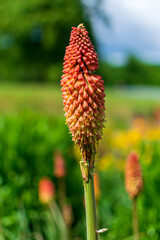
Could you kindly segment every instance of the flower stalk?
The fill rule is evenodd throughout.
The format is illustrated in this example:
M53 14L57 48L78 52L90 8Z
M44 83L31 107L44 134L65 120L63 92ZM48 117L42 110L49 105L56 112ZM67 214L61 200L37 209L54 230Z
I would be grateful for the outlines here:
M137 200L138 199L134 198L132 200L132 214L133 222L133 226L134 240L139 240L139 234L138 225L138 221L137 206Z
M137 199L142 189L143 185L142 174L140 165L139 161L139 157L137 153L135 152L131 152L128 157L126 164L125 171L125 182L126 190L132 201L132 216L133 228L134 240L139 240L138 219L137 206Z
M66 201L66 186L65 182L66 170L65 162L61 152L60 151L56 151L55 155L54 156L54 171L53 173L56 178L57 178L58 186L58 197L60 209L62 210L64 205Z
M84 188L85 200L86 216L86 220L87 236L87 240L96 240L98 239L98 235L96 231L97 229L96 209L95 197L94 186L93 169L92 170L91 174L89 171L88 181L85 181L84 179Z
M96 150L99 141L102 137L102 130L104 126L105 119L104 82L100 76L93 73L92 72L99 68L98 58L87 32L83 24L79 24L77 28L73 26L71 34L69 46L66 49L64 60L63 73L61 80L63 102L66 120L66 124L68 125L73 141L79 146L82 156L83 161L80 161L80 167L84 184L84 189L86 209L87 233L87 240L97 240L96 223L96 211L95 204L94 181L93 175L94 169L94 162Z

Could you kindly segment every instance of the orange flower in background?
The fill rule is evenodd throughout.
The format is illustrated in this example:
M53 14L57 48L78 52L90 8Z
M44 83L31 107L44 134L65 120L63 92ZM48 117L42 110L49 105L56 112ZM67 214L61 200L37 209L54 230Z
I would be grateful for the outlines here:
M160 124L160 107L157 107L154 111L154 115L155 119L157 122L157 124Z
M137 129L142 133L144 134L148 127L148 124L145 118L141 117L135 117L132 122L132 129Z
M45 177L41 179L39 183L39 189L38 193L40 202L46 204L47 204L54 198L55 192L55 188L53 183L49 178Z
M63 101L66 120L66 124L68 125L74 141L79 145L84 161L90 160L92 152L94 152L96 146L98 142L102 136L102 132L103 124L105 120L105 105L104 96L105 98L104 89L104 82L100 76L92 73L94 71L98 68L98 60L97 55L91 42L88 36L88 33L82 23L77 28L73 26L71 34L69 46L66 49L64 60L65 60L63 69L63 73L61 81L62 90L63 94Z
M99 199L101 194L100 188L99 177L98 173L96 172L95 171L94 178L94 183L95 195L95 199L97 203Z
M56 152L54 156L54 176L56 176L58 178L62 178L66 176L66 168L64 159L60 151L56 151Z
M126 164L125 171L125 182L126 190L131 198L136 198L138 196L142 189L143 183L142 178L142 174L140 164L138 159L140 158L136 152L131 152L128 157Z

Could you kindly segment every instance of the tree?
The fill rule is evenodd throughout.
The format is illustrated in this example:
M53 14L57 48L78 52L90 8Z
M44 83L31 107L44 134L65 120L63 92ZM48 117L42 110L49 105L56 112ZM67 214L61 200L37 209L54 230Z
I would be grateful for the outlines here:
M27 81L35 80L43 82L48 78L57 81L61 73L61 64L64 55L65 47L68 43L68 37L70 32L71 26L76 26L81 22L85 23L86 27L90 30L90 25L88 20L84 19L83 6L80 0L25 0L7 0L1 1L0 8L1 21L0 22L0 58L4 60L0 62L0 79L26 80Z

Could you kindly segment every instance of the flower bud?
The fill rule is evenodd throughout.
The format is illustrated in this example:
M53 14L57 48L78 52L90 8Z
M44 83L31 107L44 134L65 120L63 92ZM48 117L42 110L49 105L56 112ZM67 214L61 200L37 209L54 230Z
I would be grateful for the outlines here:
M66 168L64 159L60 151L56 151L54 159L54 176L58 178L62 178L66 176Z
M92 71L95 71L99 66L97 55L91 42L88 36L88 33L82 23L77 28L73 26L71 34L69 46L66 49L64 60L65 60L63 68L63 74L61 79L61 83L63 95L63 101L66 120L66 123L69 127L69 129L75 143L79 145L84 161L90 161L92 153L95 152L95 148L102 136L102 130L104 126L105 116L105 103L104 99L105 95L103 86L104 82L100 76L92 73Z
M143 184L142 177L141 169L140 164L138 160L139 157L137 153L135 152L131 152L128 157L126 164L125 171L125 182L126 190L131 198L136 198L138 196L142 189Z
M45 177L41 179L39 183L39 189L38 193L40 202L46 204L48 204L53 198L55 194L55 188L53 183L49 178Z

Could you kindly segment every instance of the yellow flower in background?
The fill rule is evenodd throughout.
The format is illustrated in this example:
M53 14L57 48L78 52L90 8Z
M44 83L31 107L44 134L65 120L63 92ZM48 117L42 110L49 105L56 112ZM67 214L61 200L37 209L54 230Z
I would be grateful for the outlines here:
M134 147L140 143L142 139L142 135L138 129L131 129L127 131L122 131L114 134L113 144L113 148L115 146L117 148L118 148L122 149L127 150L133 147L134 145Z
M142 135L140 131L137 129L132 129L128 131L127 137L129 144L129 146L133 147L131 146L136 145L140 143L142 139Z
M160 127L157 127L149 129L148 130L146 134L146 138L151 141L160 140Z
M107 170L111 165L112 167L114 160L114 155L109 153L107 154L106 154L100 158L100 160L96 162L96 166L99 171L103 171Z
M116 131L113 135L113 143L112 141L113 147L114 147L122 149L124 149L128 148L128 143L127 132L123 131L119 132L121 131L117 132Z
M125 159L123 158L115 158L114 154L109 153L107 154L106 154L103 156L101 158L96 164L97 169L100 171L105 171L109 169L111 167L112 167L121 171L123 171L125 166Z
M103 143L99 147L98 154L102 157L95 163L99 171L105 171L111 167L114 167L122 172L124 170L125 162L125 157L128 152L134 149L140 152L143 144L145 148L141 159L144 164L148 164L152 161L152 157L153 151L151 142L160 140L160 126L155 123L149 125L145 119L141 118L137 118L133 120L131 128L119 130L114 130L110 127L109 129L108 127L104 129L104 139ZM80 150L75 146L74 152L76 159L79 160L80 156Z

